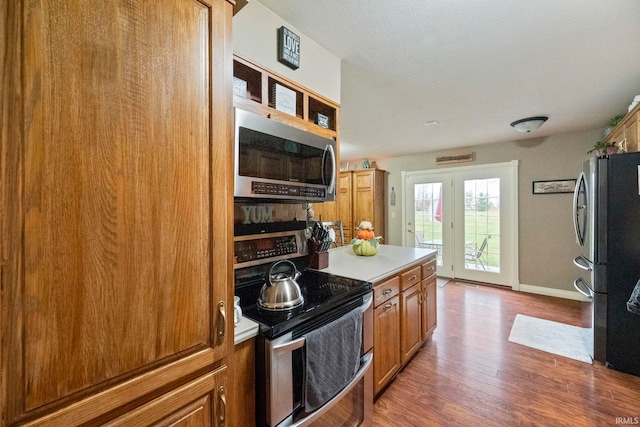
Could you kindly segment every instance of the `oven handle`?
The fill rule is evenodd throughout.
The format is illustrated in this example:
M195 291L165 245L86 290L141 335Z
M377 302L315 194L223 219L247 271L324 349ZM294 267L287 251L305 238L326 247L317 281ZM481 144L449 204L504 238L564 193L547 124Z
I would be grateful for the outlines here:
M373 353L368 353L362 358L363 364L352 381L341 391L333 398L307 417L290 426L291 427L303 427L311 424L328 411L355 387L364 376L372 364L373 357Z
M272 349L274 354L280 354L289 353L297 349L302 348L305 344L306 340L304 336L300 337L300 338L287 342L283 344L273 346Z
M296 339L282 344L273 346L272 349L274 354L279 354L288 353L294 350L301 348L305 345L306 340L304 336ZM360 309L364 312L371 306L373 301L373 297L371 293L362 298L364 302Z

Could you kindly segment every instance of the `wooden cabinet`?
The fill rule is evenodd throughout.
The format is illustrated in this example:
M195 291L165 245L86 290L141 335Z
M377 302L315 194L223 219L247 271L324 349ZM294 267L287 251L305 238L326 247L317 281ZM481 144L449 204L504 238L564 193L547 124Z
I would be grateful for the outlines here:
M247 427L255 425L256 414L255 401L255 339L253 338L240 343L235 346L234 361L234 373L233 401L235 409L230 415L230 419L229 426Z
M233 336L225 307L232 307L232 239L228 231L233 229L232 146L231 3L221 0L154 2L37 1L13 0L0 9L0 22L7 31L0 47L4 61L2 116L0 261L2 359L0 417L3 425L79 425L83 424L150 425L171 419L185 425L219 425L226 416L227 364L233 351Z
M611 132L608 136L605 141L610 143L615 142L623 151L630 152L639 151L640 131L640 103L630 111L625 116Z
M377 285L374 288L374 394L378 393L394 376L399 370L401 365L400 350L400 306L398 294L399 290L399 276L394 277Z
M368 221L372 223L376 236L385 237L385 211L386 189L385 171L378 169L361 169L363 170L341 172L335 202L329 202L314 204L315 219L322 216L323 221L342 221L345 235L345 241L349 241L356 236L356 229L361 221Z
M393 379L396 374L407 364L433 332L437 324L436 315L436 276L435 271L436 259L434 254L421 264L410 266L405 270L382 282L374 285L374 375L375 383L374 392L377 396Z
M421 314L421 339L423 343L430 338L437 325L437 293L436 259L434 258L421 265L423 278L421 284L422 299Z
M326 138L338 140L339 118L339 105L320 95L238 54L234 54L233 62L234 92L233 100L234 106L317 134ZM277 84L294 92L296 100L296 112L295 116L276 109L276 101L275 88ZM319 125L318 114L327 118L326 127Z
M417 284L401 292L401 360L402 364L406 364L418 350L422 343L421 336L422 296L420 284Z

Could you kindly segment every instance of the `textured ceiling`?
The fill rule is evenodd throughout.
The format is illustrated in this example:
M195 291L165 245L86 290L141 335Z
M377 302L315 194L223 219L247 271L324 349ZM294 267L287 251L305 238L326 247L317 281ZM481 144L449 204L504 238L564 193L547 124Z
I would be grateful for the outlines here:
M613 116L625 113L634 96L640 94L640 0L411 0L399 2L382 0L258 0L263 5L342 60L341 103L341 159L348 160L368 157L374 159L490 143L539 137L569 132L605 127ZM512 120L545 114L550 118L540 129L529 134L519 133L508 125ZM426 121L440 121L437 126L425 126Z

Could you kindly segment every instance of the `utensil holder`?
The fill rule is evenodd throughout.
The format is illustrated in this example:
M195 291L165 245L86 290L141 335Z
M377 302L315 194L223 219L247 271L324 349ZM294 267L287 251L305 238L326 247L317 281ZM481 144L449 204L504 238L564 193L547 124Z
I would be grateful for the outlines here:
M328 267L329 263L329 255L328 251L319 251L319 245L314 240L308 239L308 247L309 253L307 257L307 263L309 268L316 269L320 270Z

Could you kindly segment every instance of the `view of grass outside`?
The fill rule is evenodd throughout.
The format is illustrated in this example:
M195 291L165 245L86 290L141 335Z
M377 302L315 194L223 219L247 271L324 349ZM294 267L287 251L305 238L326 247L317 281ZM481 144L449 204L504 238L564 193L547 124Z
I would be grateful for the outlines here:
M489 271L499 272L500 268L500 196L499 192L500 184L499 179L481 179L465 181L465 204L464 227L465 252L473 253L480 248L484 240L488 235L487 245L480 259ZM442 224L439 220L437 204L440 200L440 189L441 183L431 183L416 185L415 222L415 229L426 243L435 242L442 244ZM481 262L467 261L466 268L483 270ZM441 250L438 254L438 265L442 265Z

